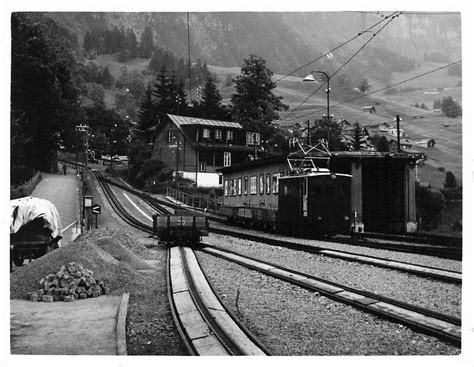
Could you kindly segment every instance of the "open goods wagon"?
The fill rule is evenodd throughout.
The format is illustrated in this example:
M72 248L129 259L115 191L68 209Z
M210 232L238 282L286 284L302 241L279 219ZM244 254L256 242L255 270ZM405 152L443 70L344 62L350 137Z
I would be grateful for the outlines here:
M10 206L11 210L10 233L10 260L17 266L21 266L25 259L36 259L59 247L59 241L62 237L61 223L55 206L50 202L46 200L32 197L27 197L10 201Z
M207 236L209 231L208 217L187 212L183 213L176 212L174 215L153 216L153 224L154 232L158 237L159 240L165 242L169 246L185 245L194 246L198 246L201 240L202 236Z

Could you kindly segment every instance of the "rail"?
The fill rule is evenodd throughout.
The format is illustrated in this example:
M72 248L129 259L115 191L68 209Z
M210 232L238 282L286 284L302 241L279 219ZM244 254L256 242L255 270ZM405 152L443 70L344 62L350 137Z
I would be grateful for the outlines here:
M184 204L192 207L196 209L211 210L218 211L222 204L222 199L210 198L198 195L194 195L168 187L167 188L167 193L166 195Z

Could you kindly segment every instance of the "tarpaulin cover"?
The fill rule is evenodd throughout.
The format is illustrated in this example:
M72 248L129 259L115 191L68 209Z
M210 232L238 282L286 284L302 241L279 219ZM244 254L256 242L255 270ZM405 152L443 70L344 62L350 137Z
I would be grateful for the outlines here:
M62 227L59 215L55 206L50 201L30 196L14 200L10 200L10 211L11 215L10 228L10 234L17 233L21 227L37 218L42 218L45 223L44 227L48 228L52 231L51 236L56 239L57 237L62 238Z

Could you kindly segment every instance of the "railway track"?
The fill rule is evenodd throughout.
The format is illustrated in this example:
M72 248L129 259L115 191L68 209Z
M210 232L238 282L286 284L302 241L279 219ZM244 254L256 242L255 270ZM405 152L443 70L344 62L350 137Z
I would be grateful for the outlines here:
M457 238L424 234L402 235L371 233L363 233L363 237L359 238L355 237L338 235L333 238L325 238L326 242L342 243L357 246L401 252L425 255L456 260L462 260L462 240ZM135 194L140 197L151 205L166 206L175 210L179 209L183 209L183 207L173 203L163 201L115 182L109 181L111 184ZM251 235L242 234L237 232L212 226L209 231L216 233L239 236L248 236L248 240L254 240ZM224 222L213 216L209 216L209 219L217 223ZM278 246L285 246L281 242Z
M351 261L402 271L424 277L428 277L454 283L462 283L462 273L445 269L398 261L395 261L373 256L363 255L351 252L331 249L320 246L307 245L296 242L292 242L270 238L263 233L258 235L254 235L222 228L212 227L209 230L216 233L244 239L254 241L265 243L271 245L298 250ZM107 180L104 181L119 188L135 194L151 206L157 210L166 211L163 207L163 203L157 199L120 184ZM179 207L172 203L168 207L175 209ZM412 252L407 249L403 252ZM383 249L388 249L384 246Z
M269 354L264 347L260 346L253 336L237 322L235 318L221 303L209 285L199 265L192 249L181 247L172 247L169 251L169 296L176 324L190 354L197 355L216 355L220 356L239 355L245 355L260 356Z
M351 305L364 311L406 325L417 331L432 335L449 342L458 347L461 345L461 319L420 307L411 305L375 294L346 286L317 277L292 270L286 268L229 251L220 249L209 245L199 250L201 252L222 258L260 272L322 294L331 299Z
M221 303L208 283L198 263L193 251L189 248L173 247L168 250L168 269L167 274L168 296L175 323L189 353L193 355L217 355L221 356L238 355L269 355L269 353L253 336ZM117 214L127 223L133 227L147 233L153 234L153 228L141 222L128 213L118 200L100 172L93 172L107 199ZM152 207L162 210L160 204ZM161 215L168 212L161 211Z

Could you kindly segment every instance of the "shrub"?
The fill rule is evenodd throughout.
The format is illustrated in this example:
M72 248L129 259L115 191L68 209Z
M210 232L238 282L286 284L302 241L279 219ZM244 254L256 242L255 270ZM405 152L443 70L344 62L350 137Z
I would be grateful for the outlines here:
M36 172L35 170L29 167L23 166L13 166L11 169L11 185L14 186L20 185L26 182L32 178Z
M441 212L443 208L444 201L444 197L440 191L421 186L419 183L416 183L416 208L418 216L422 221L423 229L427 230L436 229L440 223L441 217Z
M457 187L447 188L446 188L442 190L441 191L444 197L447 201L458 200L462 200L462 186L455 186Z

